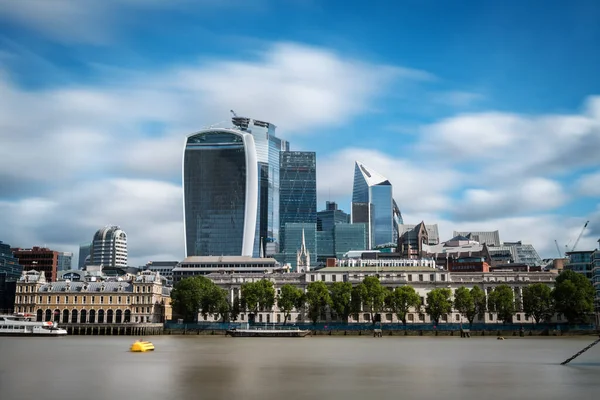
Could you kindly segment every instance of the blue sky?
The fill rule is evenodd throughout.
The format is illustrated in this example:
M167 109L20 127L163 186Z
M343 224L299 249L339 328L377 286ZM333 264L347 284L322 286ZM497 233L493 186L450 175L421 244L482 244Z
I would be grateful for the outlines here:
M275 123L294 149L317 150L320 208L329 196L348 211L355 158L392 180L396 199L408 223L438 223L444 240L455 230L500 230L501 240L533 242L542 257L556 257L555 239L562 245L574 241L586 220L591 221L578 248L594 248L600 235L600 77L600 5L594 1L472 1L461 2L418 0L389 2L286 0L165 1L118 0L94 1L0 0L0 94L0 164L0 240L22 247L47 244L59 250L72 251L105 224L119 224L128 233L132 265L155 259L180 259L183 253L181 212L180 161L184 135L229 118L229 110Z

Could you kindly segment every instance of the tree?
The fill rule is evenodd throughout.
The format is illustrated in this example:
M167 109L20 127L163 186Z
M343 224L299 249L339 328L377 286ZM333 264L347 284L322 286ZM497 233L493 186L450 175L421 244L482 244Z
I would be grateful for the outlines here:
M490 293L488 302L490 310L496 312L499 319L506 323L512 323L512 319L515 312L514 294L512 289L506 285L499 285Z
M312 282L308 284L306 294L306 300L308 307L308 311L309 317L314 324L316 324L322 313L326 311L326 307L331 305L331 298L326 284L320 280L316 282Z
M237 296L235 296L231 305L230 316L231 320L235 322L240 314L241 310L240 298Z
M175 285L171 293L172 302L172 306L176 314L182 316L185 321L196 321L199 311L205 318L209 315L225 315L221 313L225 308L223 302L227 302L227 292L219 287L206 277L200 276L187 278L182 280Z
M348 321L348 316L352 313L353 309L352 300L352 292L353 288L351 282L336 282L331 285L330 290L330 294L332 302L332 307L336 314L340 316L346 324Z
M248 310L250 313L255 314L260 310L271 310L275 302L275 290L271 281L264 279L254 282L244 283L241 287L241 303L244 309Z
M467 316L471 327L475 317L478 317L480 320L484 318L487 307L486 294L482 289L476 286L471 289L471 295L473 299L475 308L473 316Z
M556 312L560 313L566 317L569 323L585 323L589 322L589 314L593 312L594 289L589 280L582 274L569 270L565 270L556 279L556 284L552 294L554 300Z
M523 310L525 313L526 317L533 317L536 323L550 320L554 312L554 306L552 296L552 290L546 284L540 283L535 283L523 289Z
M401 286L396 288L387 295L386 302L389 310L396 314L399 320L401 320L405 326L407 324L406 317L411 307L419 313L421 306L421 301L420 297L416 292L412 286Z
M359 285L359 290L363 305L370 309L372 323L375 323L376 316L380 313L384 306L386 295L386 289L381 284L378 278L374 276L368 276L363 281L361 285Z
M358 321L358 314L360 313L362 305L362 290L364 285L361 283L353 287L351 293L351 314L354 314L355 319Z
M279 308L284 314L284 325L290 317L291 312L294 308L298 309L300 308L303 295L303 291L295 286L288 284L284 284L280 290L280 294L277 299L277 304Z
M441 316L450 313L452 310L452 301L450 298L452 294L450 289L444 288L438 288L430 291L427 295L427 304L425 308L426 311L434 322L437 325Z
M475 302L471 293L466 287L462 286L455 291L454 296L454 308L463 316L468 319L471 327L472 321L470 318L472 315L473 319L475 315Z

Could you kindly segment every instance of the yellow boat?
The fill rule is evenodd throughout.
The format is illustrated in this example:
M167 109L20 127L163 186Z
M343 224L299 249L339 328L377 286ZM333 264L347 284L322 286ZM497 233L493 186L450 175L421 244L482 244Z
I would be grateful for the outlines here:
M154 351L155 347L154 346L151 342L147 341L140 341L138 340L131 345L130 351L133 352L139 352Z

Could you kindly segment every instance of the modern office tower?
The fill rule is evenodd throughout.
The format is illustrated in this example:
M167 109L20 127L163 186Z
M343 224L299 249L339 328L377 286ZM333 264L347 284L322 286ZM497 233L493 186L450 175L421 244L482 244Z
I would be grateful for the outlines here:
M36 247L29 249L15 248L11 249L14 256L19 260L19 264L23 267L23 271L35 270L39 272L43 272L47 281L52 282L56 281L57 277L58 256L58 252L46 248Z
M89 243L85 243L80 245L79 249L78 262L78 268L79 270L83 270L86 265L86 259L90 256L90 252L92 244L91 242Z
M124 231L118 226L106 226L96 232L93 238L90 250L90 265L100 265L106 267L127 267L127 237Z
M183 158L183 187L185 251L186 257L195 256L252 256L258 252L258 243L255 239L258 223L258 167L256 147L252 134L236 129L207 129L187 136Z
M71 252L59 252L58 256L57 271L67 271L72 269L72 261L73 253Z
M19 263L19 260L14 255L9 245L0 241L0 274L4 275L6 281L15 281L19 279L21 275L23 268Z
M402 219L400 211L393 198L393 189L389 180L376 172L369 169L361 163L356 160L353 190L351 218L352 223L367 223L367 235L369 248L379 245L387 244L396 242L398 230L398 224L402 223Z
M285 246L283 250L283 254L284 258L283 263L291 265L293 270L296 272L298 252L302 249L303 245L310 257L310 265L316 265L317 259L317 238L316 223L286 223L285 228Z
M317 212L317 231L324 231L333 230L334 225L340 223L350 223L350 215L341 210L339 210L336 202L326 201L326 209L321 211Z
M315 224L316 229L317 217L316 170L316 152L305 152L285 151L280 154L280 228L280 237L281 247L287 252L285 226L289 223L296 223ZM315 249L309 249L311 252L311 257L316 255ZM295 247L299 243L293 242L290 247Z
M334 228L334 242L336 258L342 258L345 253L352 250L367 250L367 225L363 223L355 223L353 224L336 224Z
M279 211L280 193L280 152L289 150L289 143L276 137L275 134L276 126L271 123L234 115L232 122L236 129L252 134L255 143L259 185L258 192L258 222L255 233L255 246L261 246L260 250L254 253L254 256L262 255L270 256L279 251L280 233L280 215Z

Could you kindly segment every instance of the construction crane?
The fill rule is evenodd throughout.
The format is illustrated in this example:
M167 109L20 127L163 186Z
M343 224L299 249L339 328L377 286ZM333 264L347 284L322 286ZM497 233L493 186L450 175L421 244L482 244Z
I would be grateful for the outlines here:
M585 230L588 225L589 221L586 221L586 222L582 229L580 233L571 250L571 252L575 251L576 248Z
M235 117L239 117L238 116L233 110L230 110L231 114Z
M557 240L555 238L555 242L556 246L559 256L559 258L562 258L563 256L560 250Z

